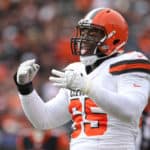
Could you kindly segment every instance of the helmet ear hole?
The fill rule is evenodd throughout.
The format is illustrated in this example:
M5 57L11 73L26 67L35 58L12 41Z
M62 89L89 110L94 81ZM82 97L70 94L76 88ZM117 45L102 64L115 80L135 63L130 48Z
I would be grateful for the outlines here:
M113 41L114 46L115 45L120 42L120 39L117 39Z

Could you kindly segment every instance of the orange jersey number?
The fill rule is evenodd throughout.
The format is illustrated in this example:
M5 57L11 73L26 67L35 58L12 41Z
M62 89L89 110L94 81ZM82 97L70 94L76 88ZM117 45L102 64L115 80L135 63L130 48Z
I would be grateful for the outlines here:
M96 112L92 111L92 108L96 109L97 108L98 108L96 104L89 98L86 98L84 103L84 107L83 105L80 101L79 99L72 99L69 106L69 110L72 115L72 119L74 123L74 130L72 134L72 138L75 138L79 136L80 135L82 126L81 127L82 122L83 124L84 131L87 136L94 136L103 135L107 129L107 114Z

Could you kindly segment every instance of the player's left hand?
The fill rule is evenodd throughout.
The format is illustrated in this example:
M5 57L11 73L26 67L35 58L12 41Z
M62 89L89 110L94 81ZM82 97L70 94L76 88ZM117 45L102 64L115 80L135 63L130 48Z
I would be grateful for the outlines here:
M86 94L88 89L89 81L86 76L81 73L77 72L73 70L69 70L61 71L53 69L52 71L52 75L54 76L50 76L49 79L50 80L55 83L54 84L54 85L62 88L66 88L72 90L78 90L78 89L85 93Z

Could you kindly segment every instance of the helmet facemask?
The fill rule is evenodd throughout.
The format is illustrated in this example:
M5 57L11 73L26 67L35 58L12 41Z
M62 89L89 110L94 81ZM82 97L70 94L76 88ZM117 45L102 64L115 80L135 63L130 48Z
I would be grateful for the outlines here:
M79 55L84 57L86 56L90 56L95 55L99 57L106 55L101 51L100 47L102 46L104 42L107 37L105 30L101 27L98 27L94 25L88 24L83 24L78 26L77 25L76 32L76 36L71 39L71 45L72 53L75 55Z

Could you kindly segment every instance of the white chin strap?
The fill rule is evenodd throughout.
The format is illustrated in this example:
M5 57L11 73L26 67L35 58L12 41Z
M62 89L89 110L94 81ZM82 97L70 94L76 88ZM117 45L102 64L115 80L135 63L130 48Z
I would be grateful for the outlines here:
M91 55L93 56L80 56L80 61L86 66L94 64L99 58L95 55Z

